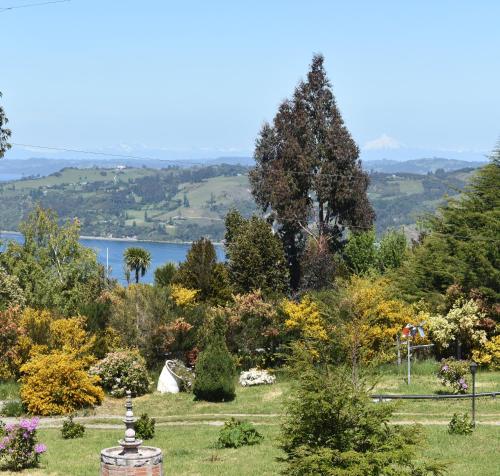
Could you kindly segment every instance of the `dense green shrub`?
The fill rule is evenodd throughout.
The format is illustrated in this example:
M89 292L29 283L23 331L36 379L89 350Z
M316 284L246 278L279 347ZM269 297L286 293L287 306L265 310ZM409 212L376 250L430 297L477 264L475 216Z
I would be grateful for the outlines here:
M64 421L62 426L61 433L63 439L72 439L84 437L83 436L85 432L85 428L84 425L74 422L72 415L66 420Z
M294 352L293 373L297 381L293 392L286 405L286 415L281 434L281 447L286 454L285 460L288 465L283 473L291 476L320 475L324 476L357 475L417 475L440 474L442 466L435 463L415 462L416 453L415 448L422 436L417 427L388 425L394 406L385 404L374 405L370 400L365 386L360 378L354 380L350 369L315 361L297 345Z
M166 287L170 285L177 271L177 266L173 263L169 262L155 269L154 276L154 282L155 286Z
M136 437L142 440L149 440L153 438L155 434L155 425L156 421L154 418L150 418L147 413L143 413L140 417L135 423L135 427Z
M271 225L261 218L254 216L247 220L240 215L238 211L232 209L226 217L226 252L228 259L228 265L231 282L237 293L246 293L259 290L265 295L285 292L288 288L288 274L287 263L282 245L279 239L274 233Z
M101 380L100 385L114 397L123 397L128 389L134 396L139 396L148 392L151 384L144 360L137 350L128 350L106 354L108 355L89 370L91 374L99 376Z
M472 422L467 413L461 415L454 413L452 418L448 426L448 433L453 434L463 435L467 435L473 432L474 426Z
M79 243L80 223L76 218L60 226L56 212L37 205L24 222L19 223L19 230L23 235L23 244L13 240L9 241L4 252L0 253L0 264L12 278L9 286L15 292L9 291L8 302L16 302L37 308L51 309L62 315L75 315L84 304L96 301L106 285L104 268L98 261L95 251L85 247ZM17 291L17 287L23 292L21 296ZM0 296L0 302L6 299Z
M195 371L195 380L193 388L193 393L197 399L211 401L232 401L235 397L235 365L232 357L227 348L221 327L214 329L208 339L206 347L200 354L197 361Z
M25 410L21 401L19 400L11 400L4 403L0 410L0 414L7 417L18 417L24 414Z
M215 249L211 241L205 237L193 242L184 262L180 264L172 282L175 284L179 284L185 288L198 290L198 297L200 301L215 304L223 304L231 299L231 288L228 273L224 263L217 263L217 257Z
M359 275L364 275L376 268L377 262L377 249L375 244L376 238L375 229L373 228L368 231L366 231L351 233L347 243L343 250L342 257L347 267L351 273Z
M236 448L247 445L252 445L260 443L262 441L263 437L254 427L251 423L239 421L232 418L225 422L223 427L220 431L216 445L217 448Z

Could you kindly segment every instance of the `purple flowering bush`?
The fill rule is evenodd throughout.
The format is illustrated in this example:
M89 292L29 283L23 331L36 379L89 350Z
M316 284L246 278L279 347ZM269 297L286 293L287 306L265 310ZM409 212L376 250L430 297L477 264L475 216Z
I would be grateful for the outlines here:
M466 377L469 371L469 365L468 361L458 360L451 358L441 360L440 368L438 372L438 377L443 385L451 388L456 393L463 394L467 392L469 386L467 382Z
M39 422L38 418L24 419L18 423L2 425L0 428L0 468L17 471L26 468L36 467L39 463L40 457L46 450L46 445L37 442L36 430Z

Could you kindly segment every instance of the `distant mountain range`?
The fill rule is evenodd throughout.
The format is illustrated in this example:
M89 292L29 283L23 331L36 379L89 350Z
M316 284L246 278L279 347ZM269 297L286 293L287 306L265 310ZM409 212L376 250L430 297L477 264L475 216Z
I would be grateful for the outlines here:
M468 161L453 159L435 157L433 158L426 158L401 161L387 159L364 161L363 166L366 170L371 172L394 173L407 173L424 174L441 169L446 172L469 168L478 168L487 162L472 161Z
M121 165L136 168L161 169L171 167L177 167L186 168L196 166L205 166L225 164L234 165L240 165L249 167L255 165L252 157L222 157L213 159L175 160L141 159L118 158L108 159L97 158L93 159L65 159L43 158L17 159L0 159L0 181L6 181L29 177L45 177L64 168L73 167L84 169L96 167L101 168L113 168ZM467 168L478 168L487 162L471 161L434 157L401 161L389 159L373 160L367 160L363 162L363 167L368 171L388 173L409 173L424 174L441 169L447 172Z

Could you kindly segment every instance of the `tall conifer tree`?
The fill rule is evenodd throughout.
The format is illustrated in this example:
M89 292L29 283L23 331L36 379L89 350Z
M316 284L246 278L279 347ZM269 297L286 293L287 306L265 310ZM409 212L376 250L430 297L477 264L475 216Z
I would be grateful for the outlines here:
M337 249L345 228L369 228L374 220L374 213L367 197L368 175L362 171L358 148L344 124L323 65L324 59L322 55L315 55L306 81L299 82L292 99L284 101L279 108L272 124L265 123L256 142L255 156L256 166L250 174L253 195L263 211L270 212L270 219L276 224L289 261L292 288L297 288L300 280L300 255L305 243L305 239L309 234L325 251Z

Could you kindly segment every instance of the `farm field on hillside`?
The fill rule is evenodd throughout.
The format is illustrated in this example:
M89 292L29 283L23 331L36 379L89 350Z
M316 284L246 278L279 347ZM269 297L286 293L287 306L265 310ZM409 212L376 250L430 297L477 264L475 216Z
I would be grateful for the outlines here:
M0 196L5 205L0 212L0 229L16 230L19 223L37 203L55 210L62 220L78 216L82 225L82 234L87 236L136 237L140 239L191 241L201 236L207 236L219 242L223 237L224 231L223 221L226 214L231 208L236 208L246 217L257 211L250 189L246 167L222 165L209 167L154 169L143 168L105 169L92 168L84 169L67 168L49 176L36 179L22 180L0 184ZM376 226L379 233L388 228L414 224L423 213L434 210L446 193L452 195L462 188L471 175L471 170L447 172L443 175L390 174L372 173L368 194L376 212Z

